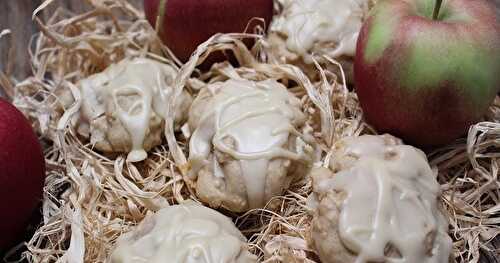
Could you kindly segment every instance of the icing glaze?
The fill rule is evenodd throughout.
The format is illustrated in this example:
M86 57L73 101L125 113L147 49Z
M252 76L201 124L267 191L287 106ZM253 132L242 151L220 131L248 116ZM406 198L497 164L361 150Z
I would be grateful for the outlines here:
M306 168L311 161L312 148L307 142L300 129L304 127L306 118L301 109L301 102L282 85L274 80L255 82L247 80L229 80L222 83L215 83L202 90L192 105L189 120L190 128L194 131L190 140L189 162L191 166L190 176L197 178L197 192L201 199L213 206L221 206L234 211L239 211L263 207L273 196L278 195L287 187L295 175L303 176ZM298 168L292 170L292 166Z
M146 217L135 230L124 234L118 239L116 247L111 255L111 263L161 263L165 262L186 263L257 263L257 258L248 251L245 238L229 218L212 209L196 204L192 200L183 204L171 206L163 209L154 214Z
M170 95L172 82L177 73L176 69L168 65L144 58L135 59L127 59L111 65L102 72L81 80L79 84L83 100L80 114L79 133L86 135L91 134L91 141L99 150L108 151L123 151L128 152L127 160L131 162L143 161L147 156L146 150L161 143L161 133L167 100ZM185 92L179 102L176 120L181 121L186 113L191 101L190 95Z
M309 56L310 53L327 53L330 57L334 58L342 56L354 56L358 34L363 22L363 18L368 9L368 0L283 0L284 9L282 15L277 18L272 26L272 31L279 32L286 36L286 47L290 50L302 56L307 63L313 63ZM315 49L316 45L321 48Z
M423 152L411 146L401 144L399 140L389 135L381 136L367 135L355 138L347 138L339 143L335 152L335 161L331 162L330 168L337 173L324 168L319 168L312 172L314 194L318 201L316 212L312 232L323 262L340 262L331 255L339 253L328 250L340 250L324 244L325 233L335 232L349 252L355 254L349 262L376 262L435 263L448 262L453 242L447 234L448 223L438 207L439 185L436 180L436 173L431 169ZM333 218L337 229L330 229L327 225Z

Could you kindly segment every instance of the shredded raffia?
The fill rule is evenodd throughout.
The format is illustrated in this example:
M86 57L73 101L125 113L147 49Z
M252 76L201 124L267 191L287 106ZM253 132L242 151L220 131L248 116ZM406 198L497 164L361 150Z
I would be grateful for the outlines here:
M48 21L43 22L36 17L53 1L47 0L32 14L42 32L32 38L31 63L34 74L14 86L5 74L0 71L0 84L11 96L15 105L24 112L44 141L47 172L42 209L42 222L27 245L16 249L22 251L21 260L32 262L105 262L117 238L123 233L129 231L148 214L183 200L196 198L191 184L185 175L189 168L186 156L188 151L186 138L174 130L175 101L184 89L194 96L209 83L231 79L263 80L272 77L287 86L301 100L321 153L321 158L316 165L326 165L333 156L331 149L334 142L340 138L374 132L363 120L361 110L355 93L347 87L345 75L340 64L331 58L323 56L321 64L314 61L317 79L312 79L297 66L279 63L262 33L218 34L199 46L187 63L180 67L171 53L160 41L140 10L125 1L86 1L94 7L84 14L75 14L59 8ZM106 156L94 150L90 142L80 138L71 127L82 102L78 81L103 70L111 64L130 57L147 57L176 66L179 70L166 114L165 143L153 149L146 161L139 163L127 163L124 155ZM442 202L446 208L457 261L477 263L481 255L498 255L499 251L494 242L500 235L500 181L498 177L500 161L500 98L497 97L485 120L472 126L467 138L427 154L431 163L439 169L439 180L443 191ZM254 209L242 215L225 212L248 238L251 251L263 262L320 262L310 244L309 229L311 217L306 198L311 192L311 181L307 177L292 185L284 195L274 198L281 204L278 209ZM199 72L196 68L211 53L218 50L232 50L239 63L238 68L227 62L216 64L207 72ZM59 113L65 99L61 94L72 94L73 104ZM256 39L256 45L249 51L242 41L245 37ZM9 31L1 31L0 38L7 35ZM325 61L331 65L323 68Z

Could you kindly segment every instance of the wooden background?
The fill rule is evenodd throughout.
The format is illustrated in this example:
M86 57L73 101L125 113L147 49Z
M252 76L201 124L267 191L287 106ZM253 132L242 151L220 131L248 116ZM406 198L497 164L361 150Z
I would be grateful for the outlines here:
M31 36L38 31L37 27L31 19L32 13L44 0L0 0L0 32L5 29L10 29L12 32L11 38L15 44L13 54L10 58L14 60L12 69L13 75L18 81L30 75L31 71L29 63L28 46ZM85 0L57 0L50 4L46 11L42 12L39 16L43 19L47 18L56 7L64 7L76 13L80 13L89 8ZM2 38L0 41L0 70L6 71L10 42L10 38ZM143 0L129 0L129 2L141 8Z

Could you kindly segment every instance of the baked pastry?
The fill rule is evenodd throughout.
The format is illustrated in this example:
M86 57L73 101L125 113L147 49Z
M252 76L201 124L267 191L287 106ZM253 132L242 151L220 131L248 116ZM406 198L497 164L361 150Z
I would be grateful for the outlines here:
M111 263L161 263L165 262L180 263L257 263L257 257L249 252L245 238L230 219L216 211L198 204L191 200L183 204L171 206L163 209L152 215L146 217L134 230L119 237L116 247L111 255Z
M355 54L357 38L363 22L374 0L281 0L282 12L275 17L271 26L268 38L273 52L281 62L300 65L310 76L317 73L313 60L313 56L323 66L327 65L334 70L338 70L335 65L328 63L321 55L325 55L340 62L343 66L349 80L352 80L353 60Z
M168 97L172 91L172 87L177 71L174 67L146 58L137 58L133 59L126 59L111 65L102 72L81 80L78 84L81 93L82 101L80 111L74 123L79 134L90 139L91 144L99 151L110 153L128 153L127 160L132 162L143 161L147 156L147 151L161 143ZM183 92L176 105L177 109L175 119L178 124L187 118L187 113L192 99L188 92Z
M202 90L194 101L190 110L188 123L193 132L189 144L189 152L190 176L195 183L198 197L214 208L223 207L231 211L240 212L255 208L263 208L272 197L279 195L289 187L291 181L306 175L313 160L312 136L308 132L305 115L302 111L302 102L281 84L274 80L256 81L233 79L212 84Z
M440 189L436 179L436 172L431 169L423 152L411 146L401 144L400 140L388 135L379 136L366 135L359 137L347 138L339 142L329 168L314 168L311 173L313 181L314 218L312 223L311 234L314 245L323 263L376 262L417 262L440 263L449 261L452 244L451 238L447 234L448 223L442 213L438 201Z

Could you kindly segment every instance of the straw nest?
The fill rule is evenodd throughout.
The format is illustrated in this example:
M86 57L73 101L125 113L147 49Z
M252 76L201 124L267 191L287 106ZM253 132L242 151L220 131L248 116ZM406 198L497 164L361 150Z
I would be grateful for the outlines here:
M105 262L119 235L130 230L149 213L156 211L166 202L173 204L188 199L195 199L193 188L183 180L186 169L186 139L174 131L172 118L166 119L164 143L151 151L147 160L135 164L125 162L125 156L106 156L94 150L91 144L77 135L70 124L73 115L79 111L81 96L76 83L81 79L103 70L109 65L128 57L147 57L175 65L179 65L157 38L155 32L144 19L142 13L124 0L110 1L88 1L94 9L84 14L73 14L66 10L58 9L50 19L44 23L34 16L42 32L33 38L30 52L33 76L14 85L4 74L0 74L1 84L17 106L27 115L45 143L45 154L48 169L42 208L43 221L30 241L23 248L22 259L32 262ZM356 95L346 87L341 69L337 75L316 64L318 79L310 79L296 66L277 63L266 40L261 34L241 34L216 35L199 47L188 63L179 68L174 87L177 95L184 89L194 95L208 83L235 78L258 80L273 78L283 83L301 99L321 152L320 165L335 157L330 150L333 142L343 137L375 132L363 121ZM454 251L457 261L478 262L481 254L497 255L494 244L500 233L500 182L498 178L500 162L500 98L497 97L485 120L471 127L467 138L427 154L431 164L439 168L439 181L443 189L442 201L447 210L450 227L449 233L454 240ZM274 198L281 203L277 210L257 209L243 214L223 213L232 217L239 228L248 238L250 249L264 262L320 262L310 246L309 228L311 217L305 201L311 190L311 181L306 178L294 184L283 196ZM233 51L241 65L235 68L226 62L215 65L207 72L199 72L194 67L212 52L220 49ZM58 96L63 89L70 92L76 101L60 115L57 110L63 105ZM258 41L252 50L248 50L240 40L244 38L253 38ZM341 67L335 60L322 57L331 66ZM46 7L51 1L46 1L34 14ZM168 109L168 116L173 116L173 109Z

